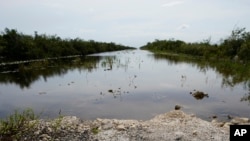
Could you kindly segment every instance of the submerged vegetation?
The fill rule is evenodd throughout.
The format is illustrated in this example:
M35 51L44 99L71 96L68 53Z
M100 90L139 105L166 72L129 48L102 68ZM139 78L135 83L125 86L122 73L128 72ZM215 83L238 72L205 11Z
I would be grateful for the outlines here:
M237 28L232 31L231 35L222 41L219 45L217 44L211 44L210 41L211 39L204 40L203 42L195 43L187 43L183 41L179 40L155 40L154 42L148 43L144 46L140 48L156 52L165 52L173 54L184 54L198 57L202 57L206 59L218 59L223 60L221 59L232 60L239 60L242 62L248 62L250 59L250 32L245 31L245 28Z
M0 59L1 59L0 63L4 61L15 60L26 60L33 59L50 58L66 56L77 55L85 55L95 53L128 49L132 49L132 47L125 46L121 45L118 45L114 43L97 42L93 40L86 41L78 38L74 39L63 39L55 35L51 35L53 36L42 34L38 34L38 32L34 32L34 36L28 35L21 33L14 29L10 29L6 28L0 35Z

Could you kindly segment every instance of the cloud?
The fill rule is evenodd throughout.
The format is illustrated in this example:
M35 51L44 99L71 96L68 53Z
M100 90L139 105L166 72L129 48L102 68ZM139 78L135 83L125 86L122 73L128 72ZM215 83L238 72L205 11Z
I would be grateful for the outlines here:
M182 1L173 1L171 2L167 2L169 3L162 4L162 7L171 7L185 3Z
M190 27L191 26L187 24L184 24L180 25L177 29L179 30L186 29Z

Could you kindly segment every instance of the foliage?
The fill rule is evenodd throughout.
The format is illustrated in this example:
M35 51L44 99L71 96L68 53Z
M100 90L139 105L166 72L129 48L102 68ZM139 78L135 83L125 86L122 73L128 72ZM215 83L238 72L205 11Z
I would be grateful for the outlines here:
M247 51L247 47L246 47L250 41L250 33L245 31L245 28L236 28L236 29L232 31L231 35L226 39L224 41L221 45L221 49L223 53L223 55L228 56L230 58L235 58L233 57L238 56L242 59L247 59L245 55L241 52L246 51ZM250 53L249 51L248 53Z
M185 43L184 41L176 40L160 40L162 41L156 40L155 42L151 43L149 43L145 46L141 47L141 49L146 49L154 51L168 52L172 53L176 53L187 54L197 56L203 56L207 57L210 54L216 54L217 52L216 47L218 46L214 45L211 45L205 42L197 43Z
M30 129L28 122L29 121L37 119L37 115L36 117L32 109L26 109L21 113L17 110L15 110L14 114L10 115L6 120L0 120L0 139L9 140L14 139L18 139L22 134L24 132Z
M243 60L250 60L250 39L246 41L241 45L241 47L238 52L237 55L238 53L239 58L241 58Z
M101 52L112 51L127 49L131 49L131 47L120 45L113 43L95 42L94 40L86 41L78 38L74 39L62 39L55 35L50 36L43 34L39 35L36 31L33 36L20 33L14 29L10 29L6 28L0 36L0 58L4 58L4 60L19 60L38 59L45 58L58 57L74 55L85 55L93 53L97 53Z
M176 40L156 40L153 42L141 47L141 49L145 49L153 51L162 52L176 53L187 54L189 55L203 57L207 59L229 59L240 60L245 61L245 62L250 60L250 32L246 32L244 28L237 28L232 31L232 32L230 36L223 41L220 45L214 44L210 44L210 38L202 42L196 43L185 43L184 41Z

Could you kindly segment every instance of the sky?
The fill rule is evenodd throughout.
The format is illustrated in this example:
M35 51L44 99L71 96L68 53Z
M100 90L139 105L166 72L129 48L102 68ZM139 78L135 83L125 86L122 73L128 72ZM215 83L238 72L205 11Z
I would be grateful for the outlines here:
M245 27L247 31L250 31L250 0L0 0L0 31L3 32L5 28L15 29L25 34L34 35L35 30L39 34L56 35L62 38L80 38L86 40L92 40L104 42L113 42L119 44L135 47L139 47L155 40L171 39L182 40L186 42L199 42L211 38L211 42L215 43L219 43L221 39L224 39L230 35L232 30L238 27L241 28Z

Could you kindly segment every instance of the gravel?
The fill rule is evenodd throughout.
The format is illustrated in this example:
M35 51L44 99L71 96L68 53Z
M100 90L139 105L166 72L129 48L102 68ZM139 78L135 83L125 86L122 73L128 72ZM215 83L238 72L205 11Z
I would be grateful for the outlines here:
M229 122L219 122L215 119L210 122L198 118L194 115L187 114L180 110L174 110L167 113L159 115L147 121L131 120L105 119L98 119L90 121L84 120L84 121L74 116L67 116L49 120L44 120L42 119L34 121L31 121L28 123L29 131L22 135L20 139L22 141L52 141L50 140L57 141L151 141L155 140L160 141L199 141L203 140L224 141L229 141L229 126L232 124L250 124L248 118L234 118Z

